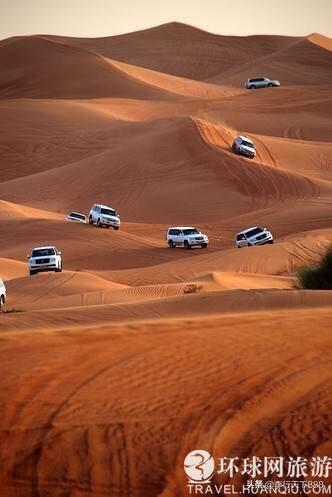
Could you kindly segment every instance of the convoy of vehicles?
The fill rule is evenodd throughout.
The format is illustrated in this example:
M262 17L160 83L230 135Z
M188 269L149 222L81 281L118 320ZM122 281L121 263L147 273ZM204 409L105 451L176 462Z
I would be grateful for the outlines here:
M281 83L277 80L272 80L266 77L254 77L256 78L251 78L246 80L245 85L246 88L249 89L263 88L270 87L279 87Z
M113 208L100 204L94 204L90 210L88 218L85 215L78 212L72 211L66 216L66 220L74 222L83 223L94 224L98 227L111 227L115 230L119 230L121 224L119 215ZM34 275L40 272L49 271L62 272L62 256L55 246L46 246L34 248L28 257L28 267L30 275ZM167 244L170 248L174 248L178 246L188 249L197 246L204 248L208 248L209 240L207 236L194 227L170 227L167 232L166 237ZM272 233L265 228L253 227L242 231L236 234L235 241L236 247L240 248L268 244L272 244L274 241ZM232 150L236 153L253 159L256 155L255 146L251 139L242 135L238 135L234 140L232 146ZM245 88L251 89L281 86L279 80L272 80L266 77L249 78L245 83ZM0 308L6 303L6 287L0 277Z
M47 246L45 247L38 247L33 249L30 255L27 256L28 260L28 264L29 270L30 275L34 275L40 272L45 271L49 271L62 272L62 259L61 252L57 250L55 246Z
M242 231L236 235L235 243L238 248L254 246L256 245L273 244L273 237L272 233L265 228L256 227L252 227Z
M111 227L116 230L119 230L120 226L120 217L113 208L104 205L98 204L94 204L91 209L89 215L89 224L95 224L99 227Z
M254 142L253 144L252 140L247 137L240 135L238 135L234 140L234 141L232 145L232 150L236 153L247 157L252 159L256 156L256 152Z
M186 249L190 249L195 246L200 246L203 248L207 248L209 241L207 235L201 233L200 231L193 227L170 227L167 232L166 239L169 247L174 248L177 246L182 246L186 248Z

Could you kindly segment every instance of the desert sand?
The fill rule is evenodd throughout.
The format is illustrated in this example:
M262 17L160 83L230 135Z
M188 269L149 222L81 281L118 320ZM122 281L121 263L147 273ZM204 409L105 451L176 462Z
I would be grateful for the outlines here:
M262 36L228 37L211 34L186 25L171 23L144 31L100 39L70 38L46 35L16 37L0 42L0 274L8 291L7 312L0 313L0 497L180 497L188 495L182 459L193 449L204 449L216 456L304 456L332 454L332 356L331 352L332 292L295 289L297 269L316 262L332 242L332 40L318 34L301 37ZM122 226L118 232L65 221L65 215L71 210L87 213L94 202L112 206L121 214ZM164 240L168 225L196 225L211 238L208 250L169 250ZM65 271L28 277L26 257L33 247L50 244L62 250ZM269 227L275 236L275 244L238 250L234 246L235 232L254 225ZM257 156L253 161L231 153L232 140L239 132L248 136L257 144ZM281 79L281 88L245 91L244 79L260 75Z

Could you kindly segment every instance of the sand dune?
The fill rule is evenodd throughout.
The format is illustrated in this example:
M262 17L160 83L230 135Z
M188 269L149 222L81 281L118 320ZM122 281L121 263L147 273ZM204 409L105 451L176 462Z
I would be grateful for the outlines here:
M331 185L318 179L306 177L296 172L276 167L272 168L258 161L250 161L234 155L230 150L231 136L226 130L227 140L223 139L223 148L211 146L211 127L199 128L191 118L173 118L157 122L141 123L133 136L131 126L121 130L125 142L93 156L59 167L0 184L0 194L4 198L13 200L18 203L31 204L39 208L47 203L49 209L65 212L73 208L87 211L96 199L105 204L117 206L121 215L131 222L190 223L194 216L196 223L203 222L208 218L210 222L219 222L224 216L231 217L285 202L316 198L320 195L330 195ZM262 142L258 158L271 162L271 156ZM30 189L38 184L38 197L31 198ZM177 202L169 202L172 197L178 198ZM192 198L200 198L193 203ZM161 140L164 146L158 146Z
M26 276L27 272L27 268L24 262L4 258L0 258L0 271L1 277L8 285L8 280L14 279L19 277Z
M205 320L203 334L201 321L175 321L162 324L136 324L133 328L91 329L89 333L70 331L27 334L17 333L5 334L2 341L1 359L6 371L6 389L1 389L1 444L12 457L2 458L2 492L7 495L14 487L23 495L33 495L32 492L67 493L103 495L107 491L115 495L187 495L187 489L182 467L185 454L195 445L203 445L214 454L223 456L234 450L239 456L261 454L268 449L272 455L279 455L278 448L285 440L304 451L312 450L312 432L319 433L319 441L328 440L330 419L328 383L331 379L330 358L328 351L331 345L329 327L332 312L321 310L316 315L318 330L313 335L310 323L312 310L296 310L290 323L288 313L260 314L261 326L256 328L258 314L231 316ZM278 317L278 328L271 330L271 317ZM140 461L140 472L133 471L136 461ZM149 458L141 457L149 445ZM295 428L301 419L301 434ZM287 457L288 452L285 446L281 453ZM66 362L64 366L64 343L66 348ZM153 478L145 478L152 470ZM16 357L15 366L11 358L12 354ZM15 380L18 374L20 378L19 386ZM11 469L15 460L15 474Z
M256 36L242 37L216 35L175 22L138 32L99 39L83 39L47 35L25 36L0 41L0 277L6 282L8 302L0 316L0 359L3 370L0 393L0 497L81 497L85 496L180 497L188 495L183 469L183 456L194 448L203 447L217 457L261 455L298 456L329 453L331 445L331 292L296 290L296 271L303 266L316 263L332 241L332 134L331 39L315 33L305 37ZM117 208L122 220L120 231L67 222L64 215L71 209L87 213L95 201ZM35 246L54 244L63 252L64 272L28 276L27 256ZM168 249L164 239L169 225L195 225L210 237L209 249ZM233 244L236 232L257 225L273 230L275 244L238 250ZM234 154L230 148L237 133L247 134L256 143L257 155L253 161ZM244 90L245 78L261 74L281 79L282 87L256 91Z
M90 50L109 58L140 66L162 72L203 81L230 67L234 68L248 60L254 60L259 56L265 55L289 46L299 38L275 36L254 36L244 37L215 35L182 23L172 22L150 29L113 37L94 39L86 39L59 37L47 37L74 46Z
M254 273L252 274L248 272L244 273L237 272L235 273L218 271L197 276L196 281L206 283L207 285L212 283L211 287L215 286L219 289L227 290L234 289L248 289L271 288L290 288L296 284L296 278L280 276L273 276Z
M105 293L105 298L98 299L93 294L89 303L89 295L85 303L69 296L69 300L74 306L53 308L51 297L49 309L45 307L45 300L36 294L36 298L31 300L31 309L27 298L20 304L19 298L13 312L3 316L0 323L0 331L5 332L23 331L36 332L70 330L90 330L96 327L109 329L110 323L121 326L121 323L126 323L130 329L130 323L151 322L156 322L156 327L166 320L192 320L192 311L195 307L195 319L201 320L204 327L204 320L213 317L217 318L225 314L240 314L282 311L292 312L301 309L330 309L332 304L332 294L327 291L309 291L290 289L286 290L278 288L270 289L265 288L225 290L208 292L200 291L194 294L186 294L178 288L173 294L164 292L163 298L151 294L135 300L125 299L121 302L115 298L112 304L112 293ZM42 302L37 311L35 303L39 298ZM61 302L60 298L55 297L54 302Z
M8 45L0 47L0 64L5 65L8 71L0 76L0 97L57 98L69 99L74 98L109 97L123 97L130 96L138 98L161 99L166 98L170 99L175 98L169 91L162 91L150 84L142 84L114 66L110 61L94 53L51 41L39 36L20 39ZM90 73L93 73L93 84L91 85ZM62 78L65 72L66 77Z
M56 274L41 274L35 278L15 277L15 270L25 268L24 277L27 273L26 268L23 264L13 263L9 266L12 277L7 283L7 290L10 295L10 302L16 302L15 309L24 310L58 308L115 304L133 303L166 298L170 297L188 295L192 292L196 293L236 289L255 289L292 288L295 283L295 278L245 273L217 272L204 274L200 274L191 281L179 283L161 284L137 286L132 287L113 282L97 275L85 272L65 271L60 276ZM3 265L8 261L4 260Z
M61 214L53 212L40 209L37 209L22 205L0 200L0 222L8 222L23 221L31 219L37 219L58 220L62 218Z
M112 271L108 272L108 276L111 280L130 285L141 285L145 282L151 284L190 281L209 271L217 271L243 273L256 273L260 275L288 275L293 273L298 269L306 265L316 263L327 248L332 242L332 233L330 228L322 231L308 232L284 238L272 246L252 247L239 250L235 248L211 251L203 254L197 249L192 251L190 257L183 248L184 256L180 259L174 254L172 260L160 264L133 270Z
M331 46L327 48L328 44L323 40L311 36L294 41L295 42L274 52L262 56L253 61L249 61L236 68L227 69L211 79L211 81L231 85L238 85L243 84L246 79L248 74L257 75L266 75L271 78L280 79L286 85L316 85L329 84L329 68L332 58ZM273 76L276 72L279 76ZM318 42L312 42L312 40L317 40ZM311 67L315 68L314 72Z
M123 285L106 280L92 274L79 272L66 271L59 275L55 275L51 273L40 274L35 278L16 278L8 282L7 289L13 301L17 302L20 308L31 308L31 306L41 309L43 300L47 303L51 300L62 298L65 307L69 305L65 303L70 301L70 297L79 296L79 302L84 303L86 295L90 293L101 293L105 291L114 291L124 287Z
M2 162L0 173L1 182L33 174L69 163L101 152L113 145L112 132L116 126L119 134L120 123L115 121L108 115L92 106L87 107L80 101L56 101L37 99L2 99L0 103L1 114L3 118L0 123L0 147Z

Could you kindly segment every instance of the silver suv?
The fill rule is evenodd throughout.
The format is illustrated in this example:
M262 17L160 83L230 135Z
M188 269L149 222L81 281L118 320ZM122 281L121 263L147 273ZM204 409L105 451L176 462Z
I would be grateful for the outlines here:
M166 239L167 243L170 248L174 248L177 246L182 246L186 248L186 249L190 249L194 246L200 246L205 249L208 246L209 240L207 236L195 228L193 227L170 227L167 232Z
M98 227L108 226L112 227L116 230L119 230L120 226L120 217L113 208L104 205L98 204L94 204L90 211L88 220L90 225L95 223Z
M240 135L235 138L232 146L232 150L236 153L247 157L252 159L256 156L256 152L254 143L248 138L244 136Z
M273 244L273 238L272 233L265 228L253 227L242 231L236 235L236 240L235 240L237 248L254 246L256 245Z
M245 83L245 87L248 89L264 88L269 87L279 87L281 83L277 80L272 80L266 77L255 77L257 78L252 78L248 79Z

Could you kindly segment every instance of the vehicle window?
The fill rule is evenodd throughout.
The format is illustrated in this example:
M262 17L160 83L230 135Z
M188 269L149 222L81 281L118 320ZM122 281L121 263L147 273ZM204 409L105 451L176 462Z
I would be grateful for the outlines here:
M243 145L251 148L255 148L253 143L249 142L245 140L243 140L241 144Z
M184 235L191 235L200 234L200 233L197 229L193 228L194 229L184 229L183 232Z
M170 229L169 231L169 235L176 235L177 230L174 229Z
M32 257L42 257L55 255L55 251L53 248L50 248L46 249L36 249L32 251Z
M256 228L255 228L246 233L246 237L249 238L253 236L257 235L263 231L263 229L258 227Z
M238 234L236 238L238 241L246 239L244 238L246 237L242 234L239 235Z
M77 219L85 220L85 216L82 214L77 213L73 212L68 215L71 217Z
M116 216L116 212L112 209L109 209L101 208L100 213L101 211L101 214L112 216Z

